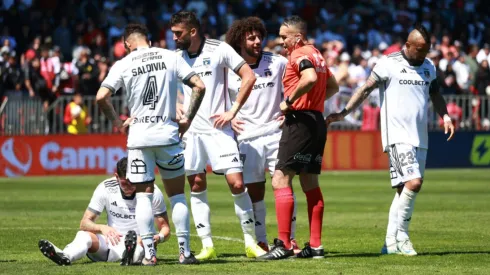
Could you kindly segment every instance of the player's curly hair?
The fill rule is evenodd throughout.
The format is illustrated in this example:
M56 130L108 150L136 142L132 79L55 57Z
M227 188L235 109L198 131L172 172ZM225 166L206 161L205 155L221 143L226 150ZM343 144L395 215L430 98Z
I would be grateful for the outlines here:
M234 21L227 32L226 35L225 41L239 53L241 50L240 46L247 32L258 31L261 35L263 39L267 36L267 32L265 26L260 18L256 17L249 17Z
M123 157L117 162L116 167L116 171L117 175L121 178L126 178L127 164L127 157Z

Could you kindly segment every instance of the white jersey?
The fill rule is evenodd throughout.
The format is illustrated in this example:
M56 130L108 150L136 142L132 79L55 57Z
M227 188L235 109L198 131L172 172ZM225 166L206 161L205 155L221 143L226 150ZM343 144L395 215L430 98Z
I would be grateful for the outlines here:
M124 235L130 230L134 230L139 235L139 231L135 217L135 212L136 200L135 195L128 197L124 196L115 177L113 177L103 181L99 184L94 192L90 202L88 206L88 210L98 215L100 215L105 209L107 213L107 225L114 228L119 232ZM160 189L155 184L152 203L152 209L153 215L159 215L166 212L166 207L163 195Z
M238 137L239 141L260 136L271 134L280 131L279 123L276 119L281 115L280 106L283 96L283 89L282 78L288 61L285 57L267 52L263 52L258 63L255 66L251 65L257 79L249 97L238 113L237 118L245 122L243 126L244 130ZM229 72L229 82L228 86L232 103L236 100L241 83L240 77L235 72Z
M176 117L177 88L180 81L186 81L192 77L194 73L187 63L175 52L159 48L144 48L139 48L114 64L101 86L115 92L124 85L131 117L136 117L130 126L127 146L129 149L171 145L179 143L178 124L171 119Z
M230 46L226 43L218 40L210 39L204 39L198 53L189 55L188 51L178 51L184 59L201 78L206 88L206 92L199 109L188 131L192 133L215 133L220 130L213 127L213 121L209 118L215 114L219 114L228 111L231 107L228 91L228 69L237 72L245 62L243 58ZM190 87L184 86L184 110L187 110L190 104L190 99L192 91ZM222 129L231 132L231 127L229 124Z
M436 69L433 63L427 58L421 66L411 66L400 51L387 56L383 56L377 63L373 70L373 72L379 83L381 110L381 129L383 149L386 151L388 146L399 143L403 143L421 148L428 149L428 128L429 89L431 84L436 78Z

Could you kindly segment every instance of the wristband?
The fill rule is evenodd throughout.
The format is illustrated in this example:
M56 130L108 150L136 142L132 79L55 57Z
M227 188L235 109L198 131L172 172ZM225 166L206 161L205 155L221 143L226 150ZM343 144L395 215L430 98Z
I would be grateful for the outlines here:
M159 243L161 243L165 242L165 236L161 233L158 234L159 238Z
M230 111L234 114L237 114L240 108L240 104L237 102L235 102L232 107Z
M452 119L448 116L450 115L445 114L443 117L444 122L447 123L452 122Z
M285 102L288 106L292 106L293 104L292 100L291 102L289 97L290 96L286 97Z

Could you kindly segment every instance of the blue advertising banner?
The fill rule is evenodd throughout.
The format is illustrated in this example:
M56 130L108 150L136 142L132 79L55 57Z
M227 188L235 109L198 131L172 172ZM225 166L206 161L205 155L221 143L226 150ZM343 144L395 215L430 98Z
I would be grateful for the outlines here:
M455 133L455 135L451 141L447 142L447 136L442 132L429 132L429 147L426 165L427 168L490 168L490 132L465 132L461 131Z

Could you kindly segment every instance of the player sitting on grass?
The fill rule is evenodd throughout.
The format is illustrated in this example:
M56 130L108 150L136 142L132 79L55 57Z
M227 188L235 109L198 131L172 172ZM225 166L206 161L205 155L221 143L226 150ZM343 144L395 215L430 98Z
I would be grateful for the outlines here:
M98 185L80 223L80 231L76 234L75 239L62 250L47 240L39 240L39 250L48 258L59 265L68 265L86 256L93 261L112 262L121 261L121 265L140 264L144 256L144 249L138 236L139 232L135 217L135 187L126 180L127 158L125 157L118 161L115 176L105 180ZM170 231L164 198L159 188L155 185L152 207L155 222L160 232L152 237L155 243L165 242L170 236ZM107 225L94 223L105 208L107 215ZM120 238L125 235L124 241Z

